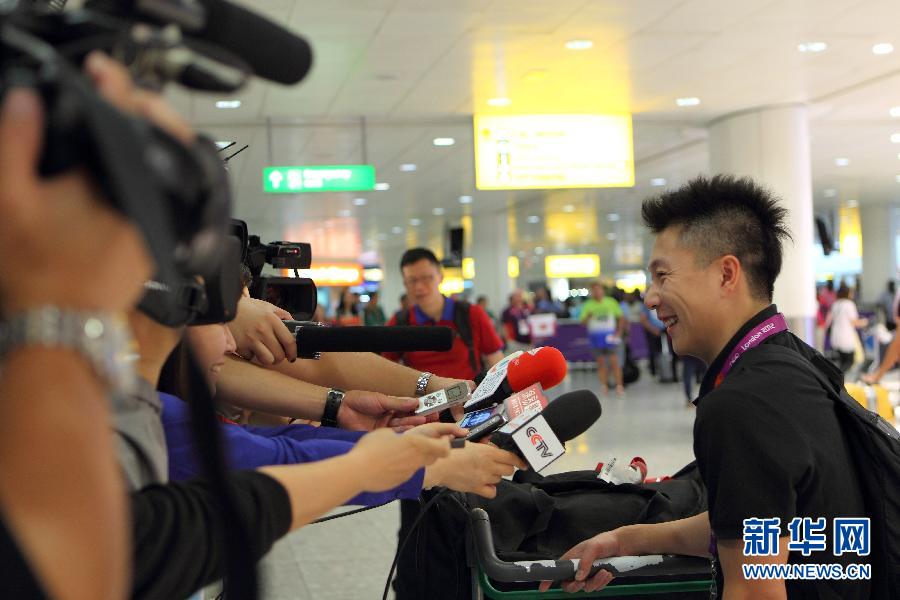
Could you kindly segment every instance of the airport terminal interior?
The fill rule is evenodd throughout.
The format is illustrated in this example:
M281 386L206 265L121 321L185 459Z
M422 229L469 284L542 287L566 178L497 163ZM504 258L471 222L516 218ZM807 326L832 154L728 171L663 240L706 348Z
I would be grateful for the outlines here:
M860 314L869 316L846 374L850 383L876 368L893 333L894 281L900 257L900 74L900 4L885 0L333 0L255 0L242 2L309 39L315 64L305 82L291 87L257 81L236 95L169 92L176 106L223 148L235 192L236 213L260 239L311 242L314 267L304 274L317 281L320 318L330 322L346 290L362 314L374 291L387 318L398 310L404 289L398 261L405 250L419 245L432 249L444 264L443 294L474 302L483 295L496 324L516 289L536 314L530 320L533 345L558 345L569 361L569 375L549 396L580 388L601 392L593 359L578 337L578 309L596 280L631 308L627 345L638 377L622 394L602 394L603 415L547 472L590 469L610 457L644 457L651 475L669 475L691 461L694 408L689 405L680 365L649 368L651 353L659 364L673 361L667 350L649 348L638 317L652 238L640 221L641 200L700 176L726 172L754 177L780 195L790 210L794 242L787 247L783 274L776 284L775 301L803 337L827 353L829 346L823 324L833 292L847 286ZM398 510L389 506L345 519L307 527L279 542L264 562L266 598L376 598L380 593L397 544ZM892 418L899 388L893 370L883 378L882 413ZM300 172L316 165L333 171Z
M588 390L603 408L599 420L578 432L540 473L545 476L582 471L617 492L673 475L695 461L696 399L708 366L698 358L676 355L674 337L707 348L688 328L710 326L696 315L658 314L648 299L663 277L649 265L657 238L645 223L642 202L719 175L751 178L787 209L788 239L773 299L787 326L759 338L734 335L735 358L709 375L706 389L718 387L743 352L788 329L823 355L854 401L896 429L900 423L900 374L893 355L900 347L900 214L900 2L887 0L231 0L309 42L313 64L303 80L290 86L254 76L236 92L202 92L168 84L163 95L193 128L215 142L232 188L232 217L244 222L244 266L240 307L253 295L259 324L272 319L287 343L272 335L246 353L218 318L227 347L203 373L179 372L171 380L209 398L224 389L243 399L264 387L236 392L238 376L223 385L222 369L255 369L265 343L300 347L301 334L370 325L388 344L392 325L452 326L456 369L435 358L436 352L384 354L407 363L405 396L423 396L430 381L484 378L489 356L519 356L484 381L524 395L545 379L513 385L513 366L560 355L559 377L537 392L546 401L524 417L553 413L554 402ZM399 546L400 501L352 515L307 525L281 538L259 564L264 600L416 598L384 586ZM264 374L315 382L325 399L321 421L223 402L216 405L223 429L277 428L335 426L345 393L325 375L358 381L366 371L381 385L391 364L379 357L350 374L324 359L304 372L312 353ZM256 72L291 73L297 57L269 52L256 40ZM703 598L721 573L711 569L702 538L702 581L676 580ZM486 391L497 426L520 425L498 392ZM750 299L767 258L756 255L755 271L734 285ZM181 283L211 290L219 281L180 271ZM714 526L709 551L715 562L735 539L717 538ZM513 435L487 438L531 460ZM221 581L194 592L191 600L219 599ZM192 359L186 343L168 358L187 370ZM121 4L131 10L184 3L151 1ZM380 412L358 428L394 424ZM455 584L477 587L477 569ZM179 399L148 387L155 402ZM347 446L338 454L350 452L358 438L334 438ZM697 498L709 498L696 468ZM537 429L528 429L532 446L545 443ZM725 216L759 216L744 206ZM230 246L222 245L218 262L226 263ZM284 310L259 309L263 299ZM708 228L713 249L722 241ZM328 516L359 508L343 505Z
M335 309L347 292L362 316L374 291L387 318L399 309L404 287L398 264L404 251L420 245L431 249L444 264L443 294L474 302L482 295L497 324L515 289L536 314L529 321L533 345L558 345L569 361L569 375L549 396L584 387L601 394L593 358L578 335L578 309L596 280L632 310L626 343L638 377L620 393L602 393L603 416L547 472L588 469L611 457L643 457L651 475L669 475L693 460L692 429L695 410L689 403L680 362L672 367L668 349L650 348L638 317L652 239L640 220L641 201L700 175L727 173L752 176L779 194L791 212L793 238L774 297L796 332L826 353L830 347L823 325L834 292L846 286L861 315L869 316L846 374L849 383L874 370L893 334L894 281L900 257L900 66L900 4L885 0L338 0L246 0L242 3L309 39L315 56L311 74L296 87L255 81L237 95L168 92L176 107L222 147L235 192L235 213L260 239L311 243L314 263L305 275L317 282L320 320L342 322ZM263 563L266 598L375 598L380 594L397 545L398 509L391 505L341 520L306 527L279 542ZM882 413L891 417L900 396L893 370L882 378Z

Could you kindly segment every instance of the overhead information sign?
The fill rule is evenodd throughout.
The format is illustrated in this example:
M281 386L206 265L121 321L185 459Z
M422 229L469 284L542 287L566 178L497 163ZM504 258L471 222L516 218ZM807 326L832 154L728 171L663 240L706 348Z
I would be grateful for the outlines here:
M581 114L559 115L547 114L543 115L475 115L474 120L476 171L476 187L481 190L534 189L600 187L630 187L634 185L634 165L631 115L603 115Z
M376 182L375 168L371 165L341 165L337 166L277 166L263 168L263 191L269 193L343 192L348 191L365 191L374 190Z
M550 255L545 258L545 273L547 278L585 278L598 277L600 273L600 259L599 255Z

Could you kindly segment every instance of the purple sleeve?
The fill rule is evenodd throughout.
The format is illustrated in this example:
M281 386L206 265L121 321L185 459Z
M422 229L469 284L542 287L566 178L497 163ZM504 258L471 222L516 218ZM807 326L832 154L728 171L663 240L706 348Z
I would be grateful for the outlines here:
M318 461L346 454L364 433L327 428L319 428L302 425L272 428L258 427L248 428L228 424L220 426L228 468L235 470L247 470L270 465L286 465ZM169 476L172 481L181 481L202 476L200 465L194 447L187 404L172 395L160 394L163 405L163 424L169 456ZM420 469L413 477L394 489L378 493L361 493L347 504L376 505L396 499L416 499L421 493L425 470Z

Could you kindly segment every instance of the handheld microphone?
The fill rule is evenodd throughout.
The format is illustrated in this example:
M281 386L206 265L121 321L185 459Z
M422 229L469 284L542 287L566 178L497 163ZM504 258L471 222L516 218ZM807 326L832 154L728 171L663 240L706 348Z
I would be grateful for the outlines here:
M446 351L451 349L453 342L453 330L447 327L422 327L418 326L396 327L363 326L325 327L317 323L296 321L285 321L286 325L295 332L299 358L316 359L323 352L400 352L423 351Z
M522 390L537 382L546 390L560 383L567 373L567 363L561 352L554 347L546 346L508 356L492 367L473 393L471 398L464 406L465 413L478 410L500 403L514 393Z
M501 448L515 453L524 458L532 470L538 473L565 453L564 442L574 438L586 431L601 415L602 409L597 396L588 390L579 390L567 393L550 402L542 412L535 414L528 411L508 422L492 435L491 442Z

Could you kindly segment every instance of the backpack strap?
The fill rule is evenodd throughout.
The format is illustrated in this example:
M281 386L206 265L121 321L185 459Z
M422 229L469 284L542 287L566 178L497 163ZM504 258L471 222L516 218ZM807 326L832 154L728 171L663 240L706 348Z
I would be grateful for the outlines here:
M410 310L399 312L397 314L397 319L395 325L398 326L408 326L411 322L411 313L412 309L408 309Z
M475 351L471 322L471 305L463 301L456 301L454 305L454 310L453 321L459 335L468 350L470 367L476 376L481 372L477 355Z

